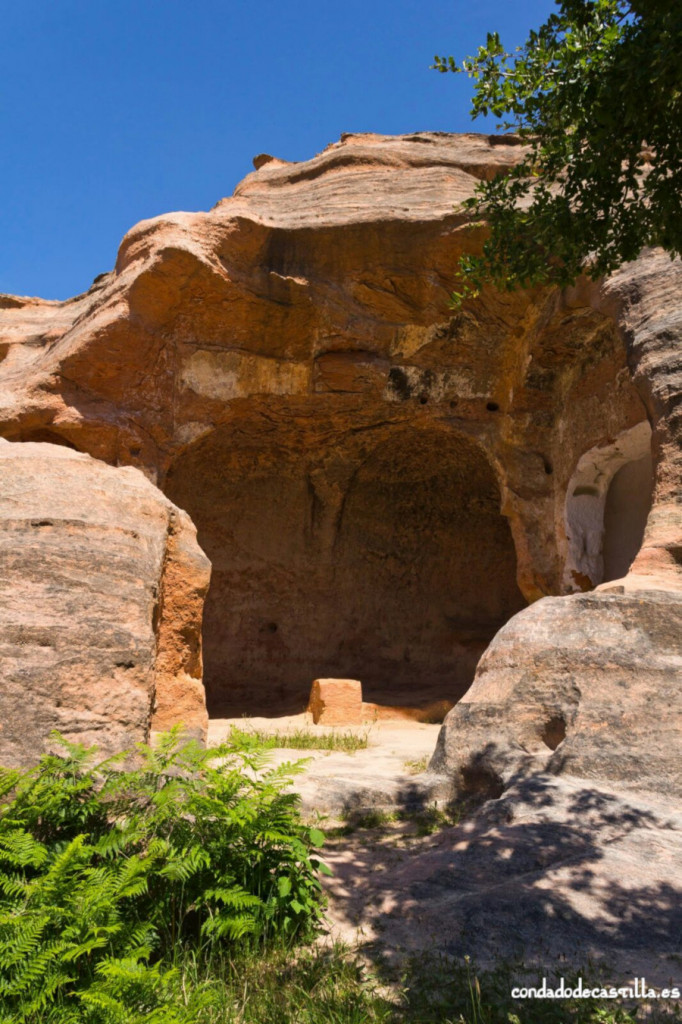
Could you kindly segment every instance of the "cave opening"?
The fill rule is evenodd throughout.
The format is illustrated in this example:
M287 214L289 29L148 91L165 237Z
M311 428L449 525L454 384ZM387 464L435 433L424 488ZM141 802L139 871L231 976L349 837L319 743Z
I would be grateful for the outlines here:
M384 705L421 707L438 700L457 701L470 686L479 657L499 628L526 603L517 586L515 550L508 521L500 512L500 494L494 472L482 449L469 438L440 428L385 431L376 443L329 436L305 444L268 424L243 431L220 427L180 456L169 473L165 491L196 523L199 541L214 566L204 616L204 674L209 712L213 717L290 714L304 711L313 679L323 677L361 679L365 701Z
M641 547L653 496L654 478L651 444L651 428L647 420L621 432L614 440L590 449L581 456L568 486L566 500L566 532L568 547L565 571L566 590L589 590L601 583L623 578L628 572Z

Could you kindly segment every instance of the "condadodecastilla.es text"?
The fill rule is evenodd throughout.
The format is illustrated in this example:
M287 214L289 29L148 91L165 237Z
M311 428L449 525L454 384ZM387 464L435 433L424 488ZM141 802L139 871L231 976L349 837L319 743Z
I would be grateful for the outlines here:
M547 979L543 977L541 986L516 987L511 989L512 999L559 999L582 998L663 1000L679 1000L682 996L682 985L657 988L648 985L645 978L641 977L628 984L620 986L608 986L584 983L582 978L578 978L575 982L567 984L564 978L560 978L558 982L548 986Z

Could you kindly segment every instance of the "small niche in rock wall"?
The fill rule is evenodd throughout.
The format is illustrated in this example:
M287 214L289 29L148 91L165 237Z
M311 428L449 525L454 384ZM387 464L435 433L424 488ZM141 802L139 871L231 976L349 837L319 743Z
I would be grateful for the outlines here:
M601 583L621 578L626 575L641 546L652 499L653 487L653 466L651 452L651 429L648 422L644 421L620 433L611 443L595 447L582 454L567 488L566 509L566 533L568 544L568 555L565 566L564 583L567 591L589 590Z

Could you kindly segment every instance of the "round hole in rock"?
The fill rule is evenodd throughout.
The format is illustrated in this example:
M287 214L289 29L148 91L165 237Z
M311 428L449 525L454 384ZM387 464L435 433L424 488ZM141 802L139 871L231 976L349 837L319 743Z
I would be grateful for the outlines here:
M541 732L541 739L550 750L555 751L566 737L566 723L564 719L561 715L554 715L545 724Z
M347 437L319 443L284 443L285 430L273 432L270 424L240 433L221 427L178 459L168 478L166 492L196 522L199 541L214 565L204 616L204 676L211 715L294 713L305 709L312 681L319 677L361 679L366 702L419 707L440 699L456 700L469 688L479 657L500 626L526 604L516 584L516 559L508 521L500 514L500 496L493 471L483 451L466 437L437 428L399 430L367 451L367 442Z

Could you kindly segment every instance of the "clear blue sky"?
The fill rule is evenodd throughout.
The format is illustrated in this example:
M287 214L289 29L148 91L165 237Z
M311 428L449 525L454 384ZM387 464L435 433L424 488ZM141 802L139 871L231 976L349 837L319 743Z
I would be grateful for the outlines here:
M308 159L345 131L408 132L420 130L492 130L471 121L468 112L471 84L464 76L441 75L429 69L434 53L472 54L490 29L499 31L506 46L516 45L553 10L550 0L286 0L6 0L0 6L0 291L62 299L87 289L96 275L112 267L120 237L138 220L172 210L208 209L250 171L252 156L264 151L289 160Z

